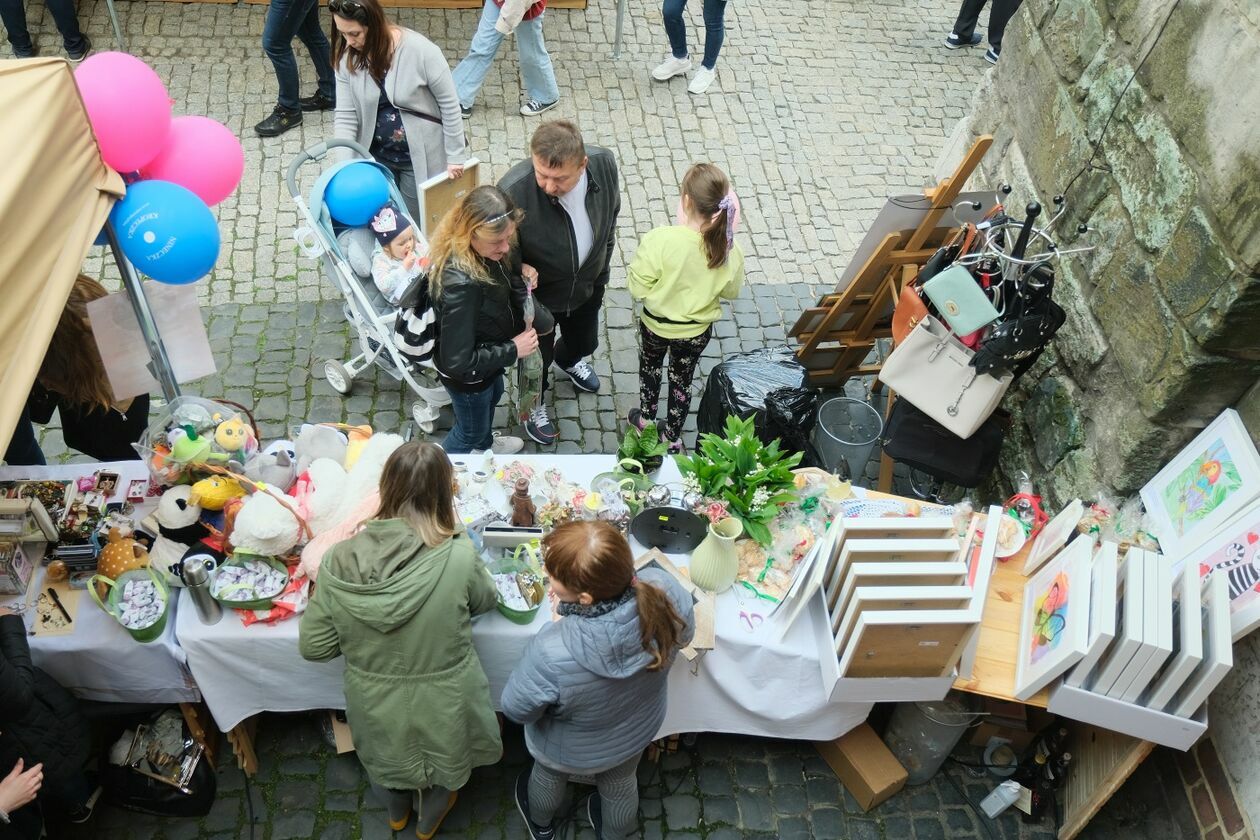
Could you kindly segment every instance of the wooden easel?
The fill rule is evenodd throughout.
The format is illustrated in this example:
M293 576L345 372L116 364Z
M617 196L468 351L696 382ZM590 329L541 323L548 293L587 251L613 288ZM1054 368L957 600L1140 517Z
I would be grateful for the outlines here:
M800 343L795 357L808 369L811 385L838 387L853 376L874 376L881 370L883 360L867 361L878 340L891 337L891 318L902 288L917 275L921 266L957 229L939 225L994 140L991 135L982 135L976 140L952 175L923 191L931 206L916 229L887 234L843 291L823 296L817 306L805 310L788 333ZM892 460L882 455L878 488L886 493L891 489ZM891 408L893 397L890 391L884 417Z

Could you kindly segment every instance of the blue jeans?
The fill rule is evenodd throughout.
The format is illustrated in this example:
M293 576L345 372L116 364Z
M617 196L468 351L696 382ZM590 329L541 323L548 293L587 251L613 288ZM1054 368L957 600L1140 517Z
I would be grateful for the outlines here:
M305 45L315 65L318 78L318 92L331 99L335 94L335 81L332 66L330 42L321 27L318 0L272 0L269 6L262 38L262 47L273 63L279 87L278 104L286 109L295 110L299 108L299 77L292 41L295 36Z
M704 54L702 64L707 69L714 69L724 38L724 13L727 0L703 0L703 15L706 31ZM673 56L680 59L688 56L686 33L686 25L683 19L683 13L688 0L664 0L663 5L664 24L670 43Z
M442 445L447 454L466 454L472 451L489 449L493 443L493 420L495 408L504 392L504 377L502 373L480 391L461 391L446 387L452 399L451 406L455 415L455 423Z
M487 0L467 55L452 72L461 106L472 107L504 36L494 27L501 11L491 0ZM544 14L531 20L521 21L515 32L522 77L528 98L544 103L557 102L559 94L551 58L546 48L542 27Z
M63 45L68 53L79 53L86 45L85 39L78 22L74 0L46 0L46 5L63 39ZM23 0L0 0L0 17L7 32L9 42L16 52L27 53L32 49L32 42L27 26Z

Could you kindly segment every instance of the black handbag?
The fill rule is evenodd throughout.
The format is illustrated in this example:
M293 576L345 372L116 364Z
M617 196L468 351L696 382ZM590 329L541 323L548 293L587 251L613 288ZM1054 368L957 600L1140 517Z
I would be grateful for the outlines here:
M973 357L971 364L978 372L999 374L1008 370L1017 378L1030 368L1066 320L1066 313L1052 298L1054 279L1053 270L1047 266L1040 266L1012 288L1008 284L1007 289L1011 298L1006 316L990 330Z
M977 487L995 468L1010 419L1006 412L999 410L989 417L969 438L961 439L904 399L897 399L885 424L882 440L883 451L892 459L946 482L967 488Z

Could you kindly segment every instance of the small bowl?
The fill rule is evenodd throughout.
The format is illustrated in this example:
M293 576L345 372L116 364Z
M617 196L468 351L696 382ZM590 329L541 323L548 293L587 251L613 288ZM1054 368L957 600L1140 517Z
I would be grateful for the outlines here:
M994 555L1000 559L1006 559L1018 553L1024 546L1027 541L1027 536L1022 527L1009 516L1002 515L1002 521L999 525L998 545ZM1003 545L1003 536L1007 536L1006 545Z

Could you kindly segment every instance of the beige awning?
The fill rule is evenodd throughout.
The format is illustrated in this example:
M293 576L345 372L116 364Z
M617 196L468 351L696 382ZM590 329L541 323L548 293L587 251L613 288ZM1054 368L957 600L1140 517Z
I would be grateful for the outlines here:
M69 64L61 58L0 60L0 455L8 444L74 280L114 201L125 193L122 178L102 161Z

